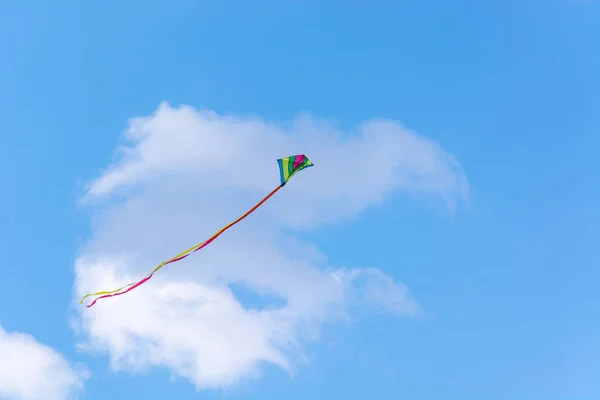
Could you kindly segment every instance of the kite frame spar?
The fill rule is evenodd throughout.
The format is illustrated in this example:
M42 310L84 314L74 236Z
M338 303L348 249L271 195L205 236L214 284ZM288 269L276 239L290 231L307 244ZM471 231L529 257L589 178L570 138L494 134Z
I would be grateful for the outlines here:
M283 158L277 160L279 165L281 184L271 192L247 212L234 221L222 228L206 240L196 245L161 263L149 274L144 278L135 283L131 283L113 291L102 291L85 295L81 300L80 305L87 297L98 296L90 304L85 307L91 308L98 300L121 295L129 292L151 279L156 272L166 265L184 259L194 252L198 251L205 247L227 230L240 222L257 209L263 204L285 185L293 175L306 168L314 166L314 164L303 154Z

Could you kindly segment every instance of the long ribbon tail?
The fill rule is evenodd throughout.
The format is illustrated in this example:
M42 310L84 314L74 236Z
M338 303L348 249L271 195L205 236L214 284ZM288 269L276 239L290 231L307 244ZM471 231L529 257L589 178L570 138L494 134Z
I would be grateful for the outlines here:
M240 222L257 209L284 186L280 185L248 211L237 219L219 230L208 239L180 253L172 258L165 261L160 264L149 274L144 278L137 282L131 283L113 291L102 291L86 295L81 299L80 304L82 304L85 298L93 296L100 296L91 301L93 302L85 307L89 308L91 307L100 299L112 297L124 294L138 287L152 278L153 274L166 265L183 259L187 257L192 253L200 250L205 247L227 230Z

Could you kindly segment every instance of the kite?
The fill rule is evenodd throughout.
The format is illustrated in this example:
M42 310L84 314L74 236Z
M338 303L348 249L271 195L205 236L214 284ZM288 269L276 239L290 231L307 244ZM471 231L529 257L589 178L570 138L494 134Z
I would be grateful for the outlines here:
M281 184L271 192L247 212L234 221L222 228L206 240L196 245L161 263L149 274L144 278L135 283L131 283L113 291L102 291L85 295L81 300L80 305L87 297L96 297L87 307L92 307L98 300L125 294L140 286L152 278L153 275L164 266L181 260L187 257L193 253L200 250L208 245L224 232L235 225L240 222L257 209L263 204L285 185L293 175L302 170L314 165L305 155L301 154L283 158L278 160Z

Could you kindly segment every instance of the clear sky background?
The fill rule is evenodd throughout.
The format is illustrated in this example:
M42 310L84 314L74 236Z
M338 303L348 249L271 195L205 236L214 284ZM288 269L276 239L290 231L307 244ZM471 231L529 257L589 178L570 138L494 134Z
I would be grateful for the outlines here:
M592 0L500 1L143 1L7 1L0 2L0 306L0 398L23 400L106 399L342 399L583 400L600 398L600 173L600 3ZM76 302L82 292L105 289L144 274L160 261L197 242L237 216L278 183L276 157L305 152L315 163L244 224L191 261L163 270L137 293L100 302L89 311ZM124 144L133 156L123 158L117 149ZM294 200L297 193L310 198L306 204Z

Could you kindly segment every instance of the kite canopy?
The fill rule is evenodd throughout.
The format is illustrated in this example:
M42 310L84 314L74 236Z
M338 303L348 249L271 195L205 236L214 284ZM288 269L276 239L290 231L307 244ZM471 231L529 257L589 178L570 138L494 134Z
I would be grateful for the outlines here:
M303 169L310 167L314 165L305 155L301 154L278 159L278 161L280 172L281 186L284 186L287 182L294 174Z

